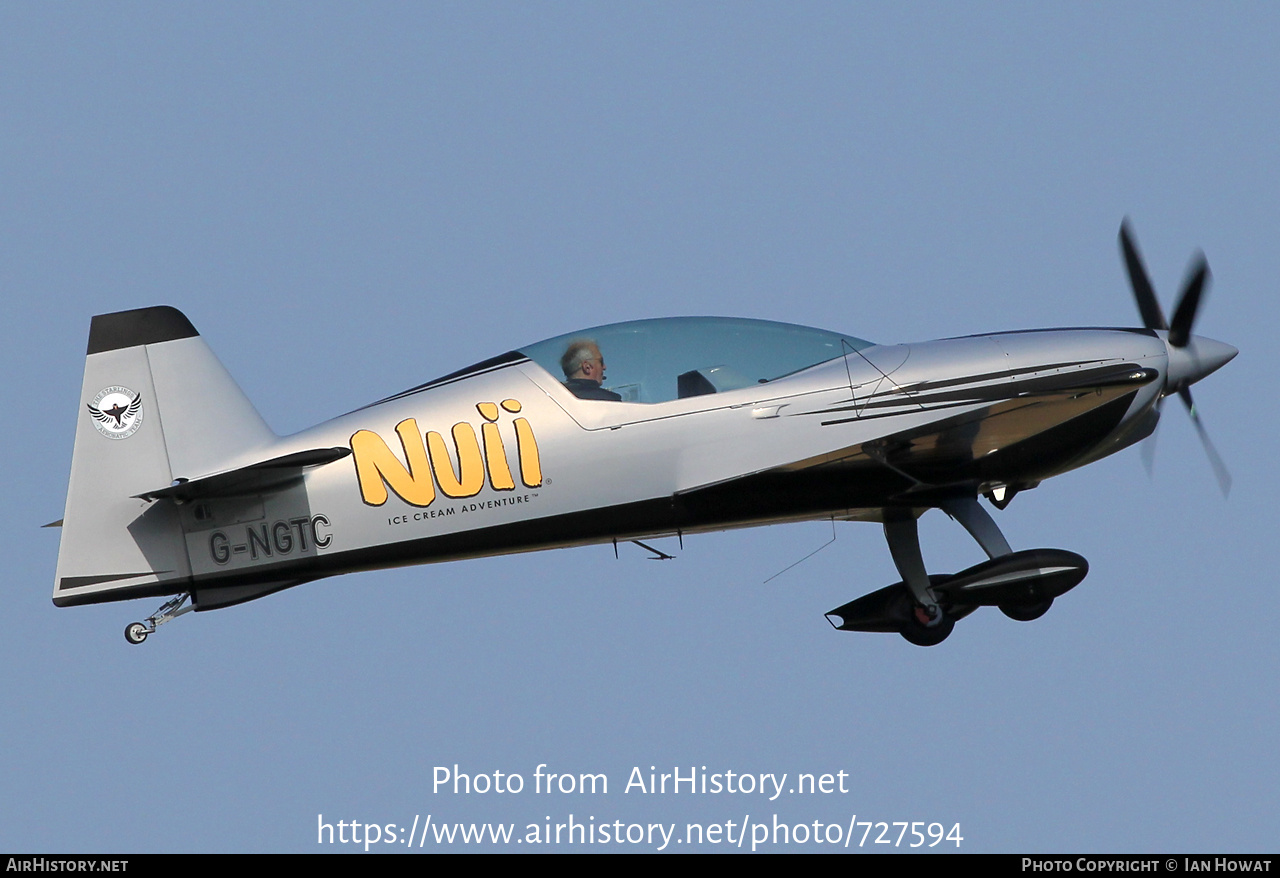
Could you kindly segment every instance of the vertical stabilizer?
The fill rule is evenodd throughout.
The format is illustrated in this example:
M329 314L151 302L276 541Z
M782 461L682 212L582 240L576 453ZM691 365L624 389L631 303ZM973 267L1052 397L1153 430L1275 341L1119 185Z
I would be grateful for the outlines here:
M175 308L163 306L96 316L91 324L53 598L61 606L182 592L188 588L191 572L177 509L171 502L147 502L136 495L213 472L239 457L270 444L276 438L186 317Z

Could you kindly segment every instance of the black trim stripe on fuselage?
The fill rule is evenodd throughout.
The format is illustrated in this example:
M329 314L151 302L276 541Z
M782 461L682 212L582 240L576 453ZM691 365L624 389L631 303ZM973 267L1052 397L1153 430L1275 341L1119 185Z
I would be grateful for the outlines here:
M517 351L512 351L488 359L420 385L360 407L352 411L360 411L380 405L384 403L401 399L431 389L443 386L465 379L529 361L528 357Z
M1158 377L1158 371L1133 364L1121 364L1057 375L1041 376L1005 383L982 383L975 386L960 386L955 389L921 394L909 389L880 392L869 396L865 402L841 405L803 414L829 415L844 411L856 412L855 416L822 421L824 426L901 413L901 409L918 407L928 411L970 404L988 403L1008 399L1126 384L1144 385ZM988 374L970 378L931 383L933 387L961 385L991 380ZM864 415L869 410L887 410ZM1026 371L1041 371L1049 366Z

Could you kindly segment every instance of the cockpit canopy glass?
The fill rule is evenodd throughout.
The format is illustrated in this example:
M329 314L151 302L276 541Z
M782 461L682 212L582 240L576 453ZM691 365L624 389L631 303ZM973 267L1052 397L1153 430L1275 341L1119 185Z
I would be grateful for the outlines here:
M580 397L646 403L660 402L763 384L872 345L870 341L807 327L743 318L688 317L641 320L607 325L563 335L522 348L520 352L561 381ZM572 347L579 353L575 362L565 363L571 369L585 358L597 359L581 352L594 346L603 362L604 381L597 384L593 378L572 380L561 361Z

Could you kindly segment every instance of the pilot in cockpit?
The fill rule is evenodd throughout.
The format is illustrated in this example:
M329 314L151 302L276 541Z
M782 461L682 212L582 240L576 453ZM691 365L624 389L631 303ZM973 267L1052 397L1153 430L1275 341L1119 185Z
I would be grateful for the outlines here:
M602 384L605 377L605 364L598 345L593 339L583 338L571 341L560 360L560 364L566 378L563 385L579 398L596 400L619 401L623 398L619 394L604 388Z

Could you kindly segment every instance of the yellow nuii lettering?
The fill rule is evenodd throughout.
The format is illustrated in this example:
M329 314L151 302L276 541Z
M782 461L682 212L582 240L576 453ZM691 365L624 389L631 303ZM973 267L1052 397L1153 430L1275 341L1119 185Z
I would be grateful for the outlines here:
M499 415L497 406L489 402L477 404L477 409L486 422L482 426L482 433L486 462L490 477L490 484L493 490L514 490L514 483L499 430L495 422Z
M426 449L415 419L409 418L399 423L396 428L402 444L408 466L403 465L383 439L373 431L361 430L353 435L350 441L362 496L365 503L376 506L384 505L388 498L387 487L408 504L423 507L428 506L435 500L435 491Z
M516 418L514 422L516 432L522 482L527 487L539 487L542 483L542 475L537 444L530 423L524 418ZM523 407L516 399L506 399L501 404L503 409L512 413L519 413Z
M362 499L367 505L382 506L392 492L410 505L426 507L435 501L437 487L449 499L473 497L483 489L486 479L493 490L506 491L515 489L514 477L497 422L500 414L499 406L491 402L481 402L475 406L484 422L478 438L473 424L460 422L452 426L453 454L441 433L433 431L421 432L414 417L403 420L395 427L404 456L403 461L376 432L365 430L358 431L350 438ZM513 420L521 480L526 487L539 487L542 483L541 464L536 439L527 418L520 417ZM516 399L502 400L501 409L513 415L523 408Z
M433 471L441 491L450 498L462 498L476 496L484 485L484 467L476 434L472 424L461 422L451 428L459 467L455 474L448 450L440 433L433 431L427 432L427 443Z

